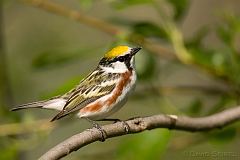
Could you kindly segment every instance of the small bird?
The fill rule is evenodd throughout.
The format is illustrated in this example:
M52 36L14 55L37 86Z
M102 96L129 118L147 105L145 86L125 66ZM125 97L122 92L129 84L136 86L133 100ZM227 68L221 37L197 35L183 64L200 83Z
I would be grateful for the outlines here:
M73 113L73 114L77 114L78 118L84 118L91 122L99 129L101 129L99 125L93 121L98 120L99 121L112 120L117 120L115 119L107 119L105 118L117 111L125 104L128 97L131 92L135 86L137 77L135 67L135 54L142 48L140 47L131 48L127 46L117 46L105 54L103 58L100 61L97 67L73 89L63 95L57 96L47 100L40 101L24 104L12 109L14 111L22 109L35 108L50 109L54 109L60 111L51 121L54 121Z

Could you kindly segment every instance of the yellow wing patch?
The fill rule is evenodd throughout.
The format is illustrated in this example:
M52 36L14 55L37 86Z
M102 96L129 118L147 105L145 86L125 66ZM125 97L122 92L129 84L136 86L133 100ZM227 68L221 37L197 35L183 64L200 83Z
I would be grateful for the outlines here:
M123 54L129 50L129 47L127 46L120 46L116 47L111 50L104 55L105 58L113 58Z

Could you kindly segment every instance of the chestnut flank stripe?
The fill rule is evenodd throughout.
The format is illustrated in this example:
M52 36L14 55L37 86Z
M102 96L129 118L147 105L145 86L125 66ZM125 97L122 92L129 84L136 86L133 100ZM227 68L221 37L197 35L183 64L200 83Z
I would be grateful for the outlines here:
M124 88L130 81L130 76L131 78L132 73L131 71L127 71L129 72L122 73L121 78L122 76L121 80L114 90L113 96L112 96L104 102L102 103L98 101L91 103L85 107L80 110L81 113L90 112L95 112L99 111L102 107L102 106L106 104L107 106L111 106L111 104L115 103L118 97L121 95Z

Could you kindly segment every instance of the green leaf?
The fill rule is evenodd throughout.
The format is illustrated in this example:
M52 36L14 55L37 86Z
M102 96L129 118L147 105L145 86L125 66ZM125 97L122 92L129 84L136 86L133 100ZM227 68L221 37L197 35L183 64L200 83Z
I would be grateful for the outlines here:
M80 58L82 59L89 56L90 55L85 53L97 52L95 51L99 49L95 47L96 48L82 49L71 51L66 52L60 51L49 51L41 53L35 58L33 59L32 64L33 68L36 69L47 69L57 67L57 69L60 65L64 65L66 64L80 59Z
M40 98L45 99L47 99L51 97L58 96L56 95L61 95L67 92L68 91L69 91L77 85L78 85L82 78L83 80L84 76L77 76L69 80L62 85L58 88L55 90L51 92L49 92L45 94L42 94L44 95Z
M233 32L239 33L240 31L240 18L239 16L234 14L235 13L227 12L226 13L224 17L225 21L224 21L227 25L229 29L235 31Z
M149 132L144 132L135 136L131 137L131 139L123 141L120 145L118 149L117 155L117 159L121 160L130 159L144 160L149 159L160 159L160 158L164 153L166 151L167 145L170 139L171 135L169 130L165 129L153 130Z
M137 72L139 80L147 81L156 77L157 62L156 61L155 57L153 55L146 52L142 52L145 50L143 50L140 54L136 56L136 61L138 65L136 65Z
M209 134L209 139L211 143L218 144L218 145L220 144L224 144L228 142L230 142L234 139L237 134L237 131L235 127L227 127L229 128L224 128L224 130L217 131L210 133Z
M208 115L211 115L215 113L219 112L223 110L225 106L230 106L235 105L236 102L234 98L230 96L226 95L222 95L221 97L220 95L218 102L216 104L211 107L209 107ZM229 92L231 92L230 90Z
M93 0L79 0L80 5L83 9L87 9L91 8L93 4Z
M0 159L3 160L7 160L16 159L17 157L17 148L15 144L13 142L12 145L10 140L9 142L9 138L5 138L1 137L0 140L1 141L0 146L1 150L0 148Z
M167 0L173 7L175 12L174 15L175 20L180 20L180 18L182 18L186 11L189 5L189 0Z
M112 4L114 8L119 9L124 9L131 6L150 3L154 2L151 0L121 0L119 1L114 1Z
M233 31L230 31L226 28L222 26L219 26L216 30L217 36L221 39L219 40L223 40L221 41L228 45L232 43L234 35L232 32Z
M135 34L139 34L145 37L153 37L160 38L160 39L168 41L169 40L168 35L165 31L164 29L157 25L153 23L147 22L137 22L139 23L135 23L132 27L132 32Z
M189 47L203 47L202 45L202 41L203 41L206 36L207 38L207 36L209 32L209 28L207 27L203 27L201 28L195 33L193 37L186 41L186 46Z
M185 111L189 114L187 115L195 115L195 116L200 114L201 110L202 110L203 104L201 100L197 99L195 100L191 103L189 107L187 107L187 111Z
M208 47L206 48L202 43L202 42L209 32L208 28L204 27L203 27L189 40L186 42L184 43L187 45L185 45L191 54L196 64L201 64L199 65L203 66L210 71L213 71L218 74L216 75L222 76L222 75L226 76L227 70L228 67L229 69L229 56L225 53L227 52L219 49L212 49Z
M204 48L202 47L192 47L188 49L192 55L192 56L194 59L196 64L199 64L210 72L215 72L213 73L219 76L226 76L228 71L229 65L229 61L228 63L229 58L224 52L216 50Z
M231 46L231 44L236 36L240 31L240 18L232 13L227 12L226 14L225 12L223 19L224 17L224 23L217 27L216 32L219 38L229 47Z
M211 63L212 63L211 60L213 56L213 51L204 49L205 48L197 47L188 47L188 49L190 52L193 58L196 62L196 63L206 66L210 67L212 66Z
M59 52L57 54L56 51L52 51L54 52L45 52L41 53L33 60L32 65L34 69L40 69L47 68L58 67L58 65L61 65L69 62L73 60L75 60L77 55L76 54L62 53Z

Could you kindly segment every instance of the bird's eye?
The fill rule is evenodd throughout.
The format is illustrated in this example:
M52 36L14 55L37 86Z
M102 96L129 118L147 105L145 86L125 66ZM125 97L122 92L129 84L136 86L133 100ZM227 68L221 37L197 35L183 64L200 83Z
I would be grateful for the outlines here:
M120 56L122 57L119 57L119 61L122 62L124 62L124 57Z

